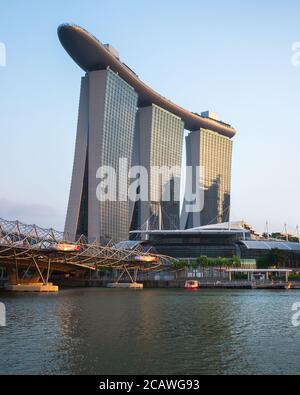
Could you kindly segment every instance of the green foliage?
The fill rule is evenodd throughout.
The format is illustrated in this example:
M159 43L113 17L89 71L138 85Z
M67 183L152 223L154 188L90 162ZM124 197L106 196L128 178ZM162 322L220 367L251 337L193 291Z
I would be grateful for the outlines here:
M300 273L293 273L289 275L289 280L292 281L300 281Z
M241 267L241 261L239 257L237 256L233 256L232 259L233 266L237 267Z
M172 263L172 267L176 270L181 270L188 266L187 264L188 263L184 261L174 260Z
M199 266L206 267L208 264L208 258L205 256L201 256L197 258L197 263Z
M199 265L198 260L195 261L194 259L190 264L190 267L195 270L198 269Z
M173 260L172 265L172 267L176 270L178 270L189 267L195 270L199 267L206 268L222 268L226 267L227 268L232 267L237 268L241 267L241 263L240 259L236 256L229 258L220 257L216 258L209 258L206 256L201 256L194 260L189 263L185 261L175 260Z
M277 233L272 233L271 236L272 238L276 238L277 239L286 241L287 239L286 235L283 234L279 232L275 232ZM288 241L293 242L299 242L299 241L298 237L290 235L288 235Z
M235 268L241 267L241 263L240 259L236 256L234 256L231 258L224 258L220 257L216 258L209 258L206 256L201 256L197 258L197 262L199 266L204 267L220 267L218 268L225 267L237 267Z

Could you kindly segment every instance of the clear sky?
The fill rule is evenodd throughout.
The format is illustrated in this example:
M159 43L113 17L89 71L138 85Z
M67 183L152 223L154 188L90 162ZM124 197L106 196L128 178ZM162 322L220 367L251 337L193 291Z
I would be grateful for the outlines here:
M285 221L291 230L300 222L299 150L300 146L300 68L292 65L292 44L300 41L300 0L279 1L273 0L252 1L146 0L81 0L23 1L0 1L0 41L6 45L7 66L0 68L0 149L1 156L0 191L0 217L63 229L73 161L80 83L83 71L71 60L58 41L56 30L59 24L67 22L81 25L105 43L109 42L120 51L122 60L135 70L141 79L163 95L186 108L199 113L207 109L218 112L221 119L233 125L238 132L234 140L232 192L232 220L245 219L262 231L268 218L272 230L282 230Z

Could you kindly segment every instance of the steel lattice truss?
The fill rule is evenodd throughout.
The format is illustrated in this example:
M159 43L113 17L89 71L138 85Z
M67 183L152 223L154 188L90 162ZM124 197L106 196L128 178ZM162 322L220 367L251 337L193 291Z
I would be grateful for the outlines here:
M154 254L150 252L145 252L139 244L134 248L130 249L125 249L117 248L111 243L105 246L101 245L97 242L92 243L88 243L85 236L76 237L74 242L70 236L52 229L44 229L34 225L27 225L17 221L7 221L0 218L0 263L15 263L26 266L33 263L43 268L51 266L52 270L60 270L67 272L74 270L95 270L100 267L107 268L123 268L125 264L130 269L138 269L144 271L160 269L170 266L172 258L167 256ZM80 250L75 252L70 252L54 251L53 246L63 243L74 244L80 246ZM151 256L159 259L154 263L139 263L136 259L137 256Z

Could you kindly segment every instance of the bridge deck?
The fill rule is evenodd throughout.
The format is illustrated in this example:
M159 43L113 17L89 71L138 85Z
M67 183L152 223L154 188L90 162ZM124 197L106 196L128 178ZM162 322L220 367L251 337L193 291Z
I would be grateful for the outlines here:
M77 271L95 271L99 267L123 268L125 264L129 269L149 270L156 269L161 266L170 265L171 258L166 256L154 254L150 252L142 250L140 246L130 250L126 249L117 248L111 243L104 246L96 242L89 244L84 236L76 237L59 232L52 229L45 229L32 225L26 225L16 221L6 221L0 219L0 266L10 267L17 266L24 269L34 267L41 271L46 270L66 272L67 273ZM63 243L71 245L76 245L79 250L70 252L57 250L57 247ZM136 257L155 257L154 262L137 262Z

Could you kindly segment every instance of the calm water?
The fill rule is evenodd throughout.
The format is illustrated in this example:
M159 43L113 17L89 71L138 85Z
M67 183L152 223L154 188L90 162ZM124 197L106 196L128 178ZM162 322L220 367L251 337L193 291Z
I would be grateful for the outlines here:
M15 295L0 292L0 301L6 303L8 327L0 329L0 373L53 374L198 374L255 373L300 374L300 329L291 326L292 304L300 300L300 291L204 290L193 292L181 290L145 290L141 291L105 289L73 289L61 291L58 295L37 294Z

